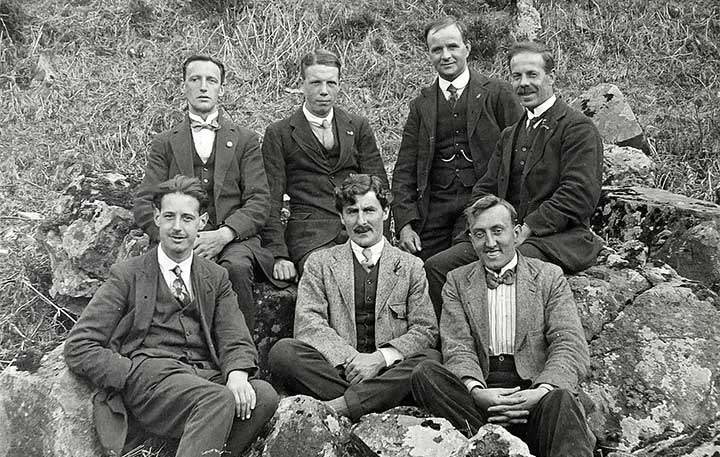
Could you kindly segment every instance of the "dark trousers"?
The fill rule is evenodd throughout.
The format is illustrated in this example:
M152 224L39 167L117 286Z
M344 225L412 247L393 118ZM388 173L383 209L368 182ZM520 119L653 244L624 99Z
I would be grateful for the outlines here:
M440 320L442 305L442 289L446 281L447 274L452 270L478 260L478 257L470 241L462 241L437 254L426 260L425 265L425 269L428 282L429 293L438 321ZM547 257L534 245L524 243L516 249L525 256L538 259L548 261Z
M430 349L420 352L382 371L374 378L352 385L345 379L342 367L334 367L313 347L296 339L287 338L279 341L272 347L269 356L269 363L273 379L278 380L289 393L307 395L325 401L344 396L353 421L357 421L362 415L373 412L381 412L401 404L413 404L409 382L413 369L424 360L441 360L440 352Z
M235 241L228 243L218 256L217 263L225 268L228 272L233 289L237 296L238 305L244 317L247 327L254 337L256 311L255 306L255 301L252 289L253 283L255 276L255 269L256 265L255 256L250 246L251 243L259 245L258 241L254 237L246 241Z
M277 394L271 385L264 381L252 379L250 383L256 392L256 406L248 420L242 420L235 417L235 402L233 394L226 386L222 373L216 370L200 368L170 358L146 358L133 367L122 393L123 401L135 422L148 432L160 436L180 439L176 457L221 456L224 449L233 456L237 456L252 443L275 412L279 401Z
M460 182L456 181L447 188L431 188L428 194L429 201L428 208L428 214L422 230L418 234L421 241L422 249L418 255L424 261L436 254L449 248L454 238L461 234L466 228L465 218L463 216L463 212L469 202L472 188L463 186Z
M575 396L566 389L554 389L544 396L531 412L527 423L508 426L507 430L522 439L528 446L531 453L538 457L591 457L595 440L588 428L584 412ZM431 413L447 419L459 430L472 437L486 421L485 413L477 408L471 395L464 383L439 363L432 361L425 361L418 365L413 372L411 379L412 392L417 402Z

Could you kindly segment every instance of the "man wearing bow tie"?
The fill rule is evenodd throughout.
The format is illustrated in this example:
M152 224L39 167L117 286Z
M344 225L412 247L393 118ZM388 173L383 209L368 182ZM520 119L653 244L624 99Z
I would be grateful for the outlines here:
M154 186L178 174L198 177L209 196L208 222L204 230L199 233L194 246L195 253L202 257L213 259L220 265L226 268L248 326L253 332L255 319L255 304L252 292L252 283L258 266L267 278L272 278L272 255L261 246L259 232L266 220L269 209L269 193L267 180L262 162L259 137L252 131L234 124L227 115L218 111L218 98L222 96L225 73L224 65L211 57L196 55L187 59L183 65L183 89L188 105L188 113L180 124L157 135L153 140L143 181L137 196L133 210L137 224L156 241L158 232L153 223L151 193Z
M379 177L383 183L387 183L387 176L371 127L366 119L337 107L336 103L340 90L341 62L335 54L325 50L316 50L304 55L300 62L301 88L305 99L303 105L290 116L269 126L266 130L262 150L271 193L271 208L268 221L262 232L263 243L274 255L273 274L276 279L287 281L296 279L301 273L308 255L315 250L346 243L348 236L338 218L333 191L350 173L365 173ZM285 193L290 197L290 218L284 226L280 217Z
M440 354L433 349L437 340L437 323L427 292L427 285L421 260L392 246L383 236L383 226L389 215L391 196L387 187L378 177L359 174L348 177L335 192L336 207L350 240L342 245L314 252L309 257L299 285L294 327L294 339L282 339L272 347L269 358L272 375L291 393L309 395L325 401L340 414L348 416L354 421L364 414L381 411L412 400L409 388L409 378L414 367L423 359L440 360Z
M471 437L485 423L502 425L527 443L532 454L541 457L591 457L595 440L588 428L584 412L576 397L577 387L589 369L589 352L571 290L559 267L521 254L514 249L522 231L514 208L506 200L491 195L480 198L465 211L471 243L479 260L449 272L444 290L440 330L444 365L434 362L422 362L412 374L412 392L416 399L432 413L446 418L458 429Z

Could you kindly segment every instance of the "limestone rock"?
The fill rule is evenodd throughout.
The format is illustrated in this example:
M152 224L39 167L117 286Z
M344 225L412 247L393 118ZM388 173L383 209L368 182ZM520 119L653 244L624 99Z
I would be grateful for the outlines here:
M630 146L647 151L647 145L643 131L626 99L617 86L612 84L604 83L591 88L579 96L576 100L572 101L570 105L579 110L593 120L605 142L625 146Z
M360 421L352 430L353 435L358 438L378 456L408 457L413 456L423 456L446 457L464 455L464 451L468 443L467 439L446 420L441 418L421 418L410 416L383 413L385 414L371 414L363 416Z
M531 41L535 40L542 30L541 19L540 14L533 4L533 0L516 0L515 26L514 35L516 41L523 41L527 40Z
M720 421L716 421L702 426L694 430L690 433L658 442L638 451L632 453L633 456L642 457L653 457L657 456L668 457L715 457L720 455Z
M487 424L480 428L475 436L471 438L466 452L464 457L532 457L526 444L517 437L513 435L504 428L500 426L492 424Z
M627 146L623 147L615 145L604 145L604 185L621 186L644 186L653 187L655 178L655 164L653 160L639 149Z
M61 345L44 357L38 370L34 373L24 372L11 367L0 374L0 457L47 457L98 457L102 455L102 450L96 437L92 420L91 387L68 371L64 362Z
M716 219L709 221L703 222L690 228L682 233L675 234L666 241L657 252L654 257L662 260L680 269L684 276L700 281L716 291L720 290L720 220Z

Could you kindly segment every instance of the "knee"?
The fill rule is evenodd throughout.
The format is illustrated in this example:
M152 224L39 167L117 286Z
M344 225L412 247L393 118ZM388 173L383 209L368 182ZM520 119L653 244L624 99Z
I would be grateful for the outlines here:
M256 407L252 414L258 415L267 420L274 414L277 409L279 402L279 397L275 389L267 382L259 379L255 379L250 381L256 393Z
M228 272L229 278L234 285L243 281L252 282L254 277L254 268L253 259L248 256L236 256L229 259L223 259L220 263Z
M292 338L285 338L276 342L269 351L268 360L270 371L274 378L278 380L293 374L297 365L297 349L298 341Z
M441 363L437 360L428 359L421 362L413 369L411 376L411 383L414 385L422 384L437 378L437 374L443 369Z

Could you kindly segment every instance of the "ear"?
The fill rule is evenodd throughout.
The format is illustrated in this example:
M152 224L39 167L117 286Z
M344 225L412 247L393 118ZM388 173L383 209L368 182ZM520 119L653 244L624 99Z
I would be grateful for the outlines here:
M383 221L384 221L388 220L390 212L390 208L388 207L387 207L383 209Z
M205 227L209 219L209 216L207 212L203 212L205 213L201 214L198 220L199 225L198 229L201 230Z
M468 41L466 42L465 43L465 47L466 45L468 55L470 54L471 50L471 45L469 41Z
M219 96L223 96L224 94L224 84L221 84L218 94Z
M153 219L156 226L159 227L160 225L160 210L156 208L153 208Z
M519 237L522 230L522 226L520 224L516 224L513 228L513 233L515 241L518 237Z
M547 76L550 80L550 85L554 87L555 80L556 74L555 69L554 69L547 73Z

